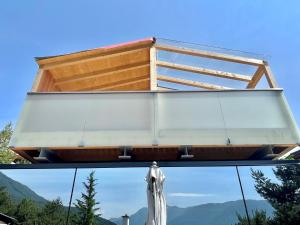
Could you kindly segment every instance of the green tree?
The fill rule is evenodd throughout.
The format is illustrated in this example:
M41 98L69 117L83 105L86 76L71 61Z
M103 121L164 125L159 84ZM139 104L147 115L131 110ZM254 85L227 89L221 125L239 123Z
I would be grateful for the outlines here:
M16 157L16 154L8 148L9 143L12 133L12 125L13 124L9 123L0 131L0 163L4 163L8 164L13 162Z
M32 200L28 199L23 199L17 206L16 208L15 217L19 223L21 225L39 225L39 211L36 205Z
M96 180L94 177L95 171L91 172L87 178L87 182L83 182L83 184L86 192L81 194L81 199L77 199L77 204L76 202L75 206L78 212L78 216L76 220L76 224L81 225L95 225L97 217L101 215L97 212L101 209L96 207L99 205L99 202L96 202L95 197L97 193L96 194L95 188L96 184Z
M250 219L250 225L269 225L270 219L271 218L268 218L265 211L260 211L256 210L253 215ZM235 224L238 225L249 225L248 221L246 216L237 215L238 217L239 222Z
M268 178L260 171L256 171L252 170L252 176L255 181L255 188L258 193L265 199L270 203L275 210L273 219L272 219L270 224L275 225L300 225L300 165L285 165L283 166L277 166L273 171L275 175L279 182L273 182Z
M66 216L66 212L61 200L59 198L50 202L46 203L42 210L40 214L39 219L41 225L45 224L50 225L54 225L65 224Z
M11 199L8 192L6 191L5 187L0 187L0 212L10 216L13 216L15 209L15 205L13 201Z
M21 157L17 157L17 154L13 152L13 151L9 149L9 142L11 138L13 132L12 125L13 124L9 123L0 131L0 164L9 164L13 162L17 163L18 164L26 164L30 163L29 161Z

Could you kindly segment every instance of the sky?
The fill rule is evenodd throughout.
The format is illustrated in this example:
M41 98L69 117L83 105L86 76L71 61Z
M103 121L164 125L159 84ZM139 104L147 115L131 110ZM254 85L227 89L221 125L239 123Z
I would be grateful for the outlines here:
M20 112L26 94L30 89L37 70L34 57L61 54L125 42L152 36L246 51L267 55L270 65L280 87L284 88L286 96L298 124L300 120L299 87L300 79L299 74L300 50L300 2L296 0L283 1L279 0L228 0L224 1L212 0L207 1L195 0L157 0L149 1L143 0L111 1L87 0L68 1L56 0L33 0L19 1L12 0L0 2L0 128L10 121L15 123ZM137 192L128 190L128 199L144 199L134 202L128 213L131 213L139 207L145 204L144 191L145 187L144 178L146 169L137 171L116 169L112 171L103 171L98 173L100 186L109 193L102 195L103 204L107 204L105 216L109 218L124 214L124 206L115 203L126 201L122 199L125 183L130 183L132 188L138 187ZM176 185L176 180L167 187L168 198L171 204L186 206L201 202L214 201L224 201L235 198L235 194L229 194L220 187L219 198L213 198L218 190L209 191L215 183L211 180L211 185L201 190L201 179L190 179L197 185L184 185L183 181ZM48 189L26 176L20 171L18 176L36 191L50 198L54 197L58 193L66 198L68 184ZM64 176L69 176L73 171L66 171L64 175L53 171L48 173L48 178L42 183L53 182L71 182ZM210 173L219 174L220 179L230 175L233 171L221 171L197 170L202 177L209 178ZM175 179L178 173L184 174L195 170L187 168L176 171L166 169L169 179ZM83 180L88 171L80 171L79 177ZM127 182L123 175L130 177L135 181ZM111 184L115 189L109 189ZM134 196L139 192L139 198ZM253 198L258 197L253 194Z

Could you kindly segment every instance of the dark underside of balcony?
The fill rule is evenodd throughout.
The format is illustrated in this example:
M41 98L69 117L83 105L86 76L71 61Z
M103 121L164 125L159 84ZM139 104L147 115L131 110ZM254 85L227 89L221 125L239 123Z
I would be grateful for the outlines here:
M285 153L291 150L296 145L252 146L238 146L229 145L225 146L175 146L161 147L157 146L149 147L135 147L105 148L77 148L73 149L67 148L56 148L50 149L46 148L36 149L14 149L15 152L34 163L56 163L107 162L120 162L124 161L129 162L160 161L221 161L244 160L275 160L280 158Z

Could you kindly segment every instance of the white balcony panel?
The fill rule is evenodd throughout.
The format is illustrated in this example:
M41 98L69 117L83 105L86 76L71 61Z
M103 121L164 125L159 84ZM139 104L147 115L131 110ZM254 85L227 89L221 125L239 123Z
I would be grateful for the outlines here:
M153 99L151 95L142 93L140 94L43 94L38 94L28 95L20 119L13 136L11 143L12 146L32 147L76 147L113 146L117 146L126 144L131 145L152 145L152 125Z
M244 145L249 144L253 145L260 144L290 144L299 142L299 136L297 128L283 96L283 92L278 90L268 91L220 91L198 92L187 92L178 94L170 93L163 93L159 94L158 102L158 143L165 145L170 143L184 145L225 145L229 140L231 144L240 145Z
M166 146L183 145L226 145L230 139L230 144L239 145L290 144L299 143L299 134L298 129L281 90L234 90L230 91L161 92L99 93L63 93L29 94L18 122L11 143L12 147L72 147L141 146L162 145Z
M201 145L209 145L213 144L218 145L224 145L227 139L225 130L225 126L220 105L219 92L186 92L182 93L158 93L158 112L157 133L159 144L167 145L172 143L178 145L196 145L201 143Z

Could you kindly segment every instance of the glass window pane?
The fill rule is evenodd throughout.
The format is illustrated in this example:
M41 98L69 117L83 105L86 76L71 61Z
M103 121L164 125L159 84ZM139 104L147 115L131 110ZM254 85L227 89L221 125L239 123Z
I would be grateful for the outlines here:
M300 164L296 165L289 165L254 167L240 167L240 172L246 200L247 198L247 206L249 211L250 217L260 218L262 220L268 221L274 224L300 224L300 218Z
M21 224L35 224L40 225L45 224L50 225L65 224L67 215L67 212L74 173L74 169L29 169L13 169L9 170L0 170L0 212L6 215L14 218Z

